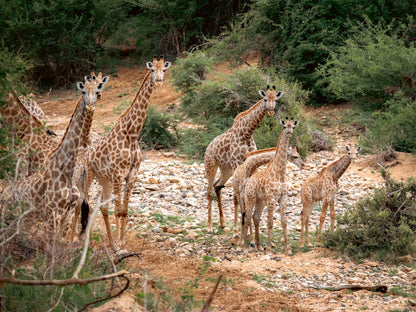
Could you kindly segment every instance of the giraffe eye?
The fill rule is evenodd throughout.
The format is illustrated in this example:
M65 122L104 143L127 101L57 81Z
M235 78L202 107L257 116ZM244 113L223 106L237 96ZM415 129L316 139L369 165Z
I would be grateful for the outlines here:
M153 69L150 71L155 72L155 70Z
M86 91L82 91L82 94L86 94Z

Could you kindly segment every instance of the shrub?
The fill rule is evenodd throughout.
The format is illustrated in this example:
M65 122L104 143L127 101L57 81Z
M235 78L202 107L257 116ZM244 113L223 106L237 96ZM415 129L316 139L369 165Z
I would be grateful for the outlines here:
M383 169L380 171L385 182L382 188L375 190L374 194L370 197L358 202L356 206L348 210L341 216L337 218L338 225L335 233L325 232L323 236L323 241L326 247L335 248L357 260L372 256L384 261L394 261L396 257L409 254L416 251L416 178L409 178L406 183L394 181L390 176L388 172Z
M146 118L140 136L140 138L147 148L161 149L162 148L169 148L176 145L178 138L179 134L177 130L178 119L174 116L172 116L166 113L159 113L155 106L149 106Z
M384 111L373 113L370 120L368 120L366 125L367 129L363 136L360 138L360 143L370 151L374 153L391 150L392 149L399 151L416 153L416 101L409 98L405 97L399 92L391 99L386 102L388 108Z
M409 79L412 81L416 78L416 48L412 45L408 46L406 41L397 33L393 32L392 26L383 27L379 25L372 25L369 21L367 23L355 28L354 35L346 41L344 46L340 47L336 53L332 53L326 64L320 67L318 72L321 77L320 82L321 85L327 85L326 91L334 94L337 98L356 102L370 106L371 109L383 107L385 103L383 99L387 97L386 88L390 86L402 86L404 80ZM404 24L400 27L405 28Z

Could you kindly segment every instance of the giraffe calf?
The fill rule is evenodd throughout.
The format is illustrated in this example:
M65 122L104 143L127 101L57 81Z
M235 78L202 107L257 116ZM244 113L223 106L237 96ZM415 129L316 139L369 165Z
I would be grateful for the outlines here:
M322 207L318 234L317 239L317 243L320 243L321 239L320 235L326 216L328 205L330 206L330 213L331 231L334 231L335 215L335 209L334 207L336 194L337 192L339 179L347 169L353 159L355 159L362 147L358 147L355 151L351 150L349 146L345 146L347 153L321 170L318 174L312 176L305 180L301 189L301 197L303 208L301 215L301 230L299 247L303 248L305 242L307 246L311 246L309 239L309 223L313 208L317 202L322 201Z

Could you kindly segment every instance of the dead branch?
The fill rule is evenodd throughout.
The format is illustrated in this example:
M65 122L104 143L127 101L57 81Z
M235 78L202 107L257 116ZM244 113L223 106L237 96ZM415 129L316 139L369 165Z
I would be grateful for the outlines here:
M77 312L85 311L89 306L108 300L109 300L116 297L120 295L126 290L128 289L130 282L130 280L125 276L123 275L119 277L121 277L125 279L126 280L126 284L123 289L122 289L117 293L101 299L99 299L90 303L89 303L86 305L81 309Z
M14 278L0 277L0 285L6 283L16 284L21 285L30 285L34 286L51 285L65 286L70 285L86 285L94 282L106 280L111 279L117 277L123 277L130 272L123 270L118 272L106 275L84 279L73 278L62 280L58 280L54 279L50 280L23 280Z
M201 311L202 312L208 312L211 304L213 300L218 287L220 282L222 279L223 275L221 274L218 278L217 282L207 301Z
M123 260L130 257L136 257L140 260L142 260L141 255L140 257L140 253L125 253L127 254L123 254L119 256L117 256L116 260L113 262L116 264L120 263Z
M346 285L332 286L327 287L315 286L310 286L310 288L312 288L320 290L335 291L339 291L344 289L359 290L367 290L373 292L377 292L386 293L388 288L387 286L383 285L377 285L369 286L354 284L350 285Z

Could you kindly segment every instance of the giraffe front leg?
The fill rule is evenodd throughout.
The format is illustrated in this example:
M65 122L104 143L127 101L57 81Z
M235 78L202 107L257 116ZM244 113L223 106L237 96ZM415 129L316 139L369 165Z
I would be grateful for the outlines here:
M320 216L320 220L319 227L317 235L317 244L320 244L321 242L321 234L323 226L325 221L328 205L328 201L325 197L322 202L322 208Z
M334 232L335 224L335 206L334 208L335 202L335 195L330 202L329 204L330 208L330 226L331 232Z
M122 209L121 214L121 221L120 219L121 225L121 231L120 233L122 241L125 235L128 215L128 206L132 191L135 183L135 179L133 179L126 182L126 184L124 194Z
M107 204L100 207L101 213L102 213L106 228L107 234L111 248L114 250L114 243L110 224L109 220L108 203ZM99 182L102 186L102 202L103 202L109 199L111 195L111 182L107 181Z
M238 212L239 202L237 196L239 196L235 194L235 191L233 196L234 210L234 224L233 233L234 237L237 237L238 235ZM240 211L242 208L240 204L240 206Z
M281 222L284 238L285 247L285 251L288 255L292 255L291 247L290 244L287 232L287 228L286 209L287 194L285 191L284 193L279 201L280 212L281 216Z
M116 225L116 238L119 242L120 241L121 235L120 224L121 226L122 208L121 194L122 182L119 180L115 181L113 181L113 193L116 198L115 197L114 206Z

